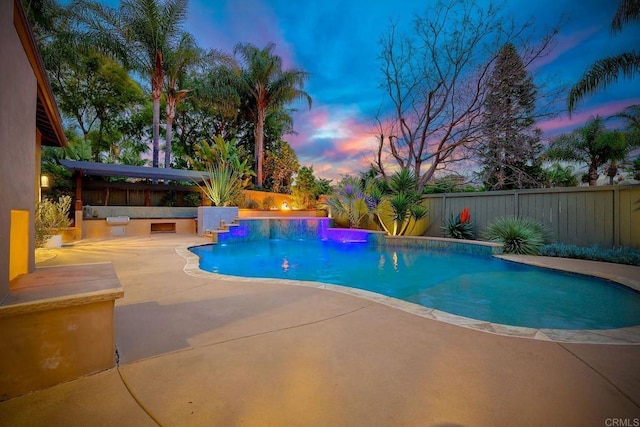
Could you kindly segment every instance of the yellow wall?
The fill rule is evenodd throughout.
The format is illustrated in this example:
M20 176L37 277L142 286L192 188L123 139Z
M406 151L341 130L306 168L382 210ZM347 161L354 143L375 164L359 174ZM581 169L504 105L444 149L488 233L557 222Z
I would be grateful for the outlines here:
M10 225L9 276L9 282L21 274L28 274L29 266L29 211L19 210L11 210Z
M276 208L280 208L285 201L290 208L292 205L292 199L290 195L286 194L266 192L261 191L249 190L243 190L244 195L246 200L252 199L258 203L261 208L262 206L263 200L268 197L272 198Z

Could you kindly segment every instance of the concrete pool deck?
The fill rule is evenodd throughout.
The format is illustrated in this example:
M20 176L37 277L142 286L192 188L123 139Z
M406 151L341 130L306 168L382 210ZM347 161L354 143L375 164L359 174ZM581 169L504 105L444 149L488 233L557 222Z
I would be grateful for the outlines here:
M419 316L367 299L308 286L287 286L277 281L221 280L185 273L185 260L175 249L205 242L194 235L157 235L82 242L46 252L53 257L37 264L42 266L112 261L126 296L116 301L115 320L119 367L0 403L0 425L168 425L346 425L432 425L437 426L506 425L614 425L612 420L640 420L640 345L574 344L496 335ZM582 273L597 268L638 281L640 269L571 261Z

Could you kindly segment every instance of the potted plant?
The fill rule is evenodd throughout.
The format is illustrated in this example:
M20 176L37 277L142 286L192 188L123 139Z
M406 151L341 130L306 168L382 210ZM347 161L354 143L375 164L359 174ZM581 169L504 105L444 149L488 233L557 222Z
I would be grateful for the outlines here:
M57 202L47 198L43 198L36 208L35 222L36 238L36 247L54 248L62 246L62 230L67 228L72 224L69 215L71 204L71 197L67 195L59 197Z

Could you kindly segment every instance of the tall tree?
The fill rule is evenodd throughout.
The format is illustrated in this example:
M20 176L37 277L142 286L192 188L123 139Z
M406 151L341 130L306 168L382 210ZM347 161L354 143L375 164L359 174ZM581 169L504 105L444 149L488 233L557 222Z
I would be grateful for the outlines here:
M182 81L181 86L190 89L189 96L185 98L183 102L176 105L176 133L177 139L171 148L175 153L174 162L181 167L186 167L188 160L194 156L196 148L201 141L215 135L221 135L226 141L238 137L238 118L241 102L236 85L237 77L234 67L223 64L212 64L206 61L203 66L189 71Z
M264 168L265 188L276 193L288 193L291 188L292 175L298 171L300 167L296 153L286 141L280 140L278 144L273 144L266 152L264 164Z
M52 87L67 127L80 131L84 140L89 140L92 148L92 158L97 161L117 150L117 144L131 129L117 129L123 121L130 117L132 112L144 103L146 98L138 83L132 79L126 69L109 57L97 51L94 46L87 45L76 29L77 21L72 7L58 4L54 1L27 2L29 14L36 23L37 39Z
M620 159L628 150L628 145L624 133L617 130L607 130L601 118L597 117L588 121L584 126L566 134L562 134L552 141L546 153L547 158L553 160L568 161L586 164L588 168L589 186L596 186L599 175L598 169L608 162Z
M164 65L166 77L166 117L165 140L165 150L164 167L169 169L171 161L173 129L173 125L176 114L176 106L189 94L189 89L178 89L179 80L184 77L189 68L196 65L201 59L202 55L191 34L185 32L182 35L176 47L167 51L164 61Z
M275 43L269 43L265 48L260 49L249 43L241 43L235 46L234 52L242 57L244 64L238 83L241 91L249 95L250 102L248 106L255 125L254 130L255 147L254 152L256 175L256 185L261 188L263 184L264 139L264 127L267 116L271 113L280 109L298 99L306 100L310 109L312 101L310 96L303 89L305 81L309 78L308 73L298 69L283 70L282 59L273 53L275 47Z
M603 90L610 84L617 82L620 76L631 78L640 74L640 51L623 52L618 55L604 58L597 61L585 72L581 78L571 89L567 100L569 113L573 112L576 108L576 104L586 96L599 90ZM616 13L611 24L611 30L613 33L620 32L626 24L632 21L636 21L640 19L640 0L620 0Z
M319 187L318 181L314 174L313 166L301 166L297 172L295 186L293 186L292 191L294 207L298 207L303 209L307 209L315 206L316 200L318 195Z
M446 169L449 164L465 159L469 153L467 149L476 146L482 134L482 107L487 89L486 83L500 48L507 43L522 40L531 29L531 23L518 27L491 4L486 8L479 8L473 0L449 0L446 4L438 3L421 16L416 17L411 33L401 34L397 24L392 25L387 35L381 41L382 52L380 58L385 102L378 117L379 131L375 166L388 182L387 170L408 169L412 171L418 190L422 189L438 170ZM553 38L553 33L543 39L539 46L526 46L525 66L546 51Z
M74 59L66 61L55 68L50 68L52 87L57 97L61 111L68 117L73 117L76 126L81 130L84 139L91 137L95 160L98 160L99 152L111 151L111 146L115 141L109 137L114 123L121 118L136 105L144 104L145 100L144 93L140 87L118 63L98 53L78 51Z
M163 63L164 56L177 45L182 35L181 27L186 19L188 0L122 0L118 8L111 8L91 0L77 0L75 7L86 25L87 35L96 45L113 53L121 59L124 63L150 79L153 108L152 142L153 146L152 161L153 168L159 166L159 140L160 100L162 95L165 76L165 69Z
M536 102L537 91L532 78L527 71L521 58L513 44L508 43L500 50L488 83L488 92L485 100L482 119L484 140L479 143L478 153L484 167L480 174L486 189L501 190L538 187L541 169L537 158L541 148L539 130L534 128L535 120L533 116Z

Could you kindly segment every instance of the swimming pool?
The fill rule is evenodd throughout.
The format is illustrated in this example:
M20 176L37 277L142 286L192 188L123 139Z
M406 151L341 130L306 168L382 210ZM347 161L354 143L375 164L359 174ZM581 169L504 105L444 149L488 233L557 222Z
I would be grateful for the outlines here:
M320 282L340 285L367 290L457 315L501 324L534 328L565 329L609 329L640 325L640 293L609 281L518 264L490 257L463 254L446 251L403 248L379 248L366 243L311 240L258 240L249 242L199 246L190 249L200 258L200 268L215 273L234 276L274 278Z

